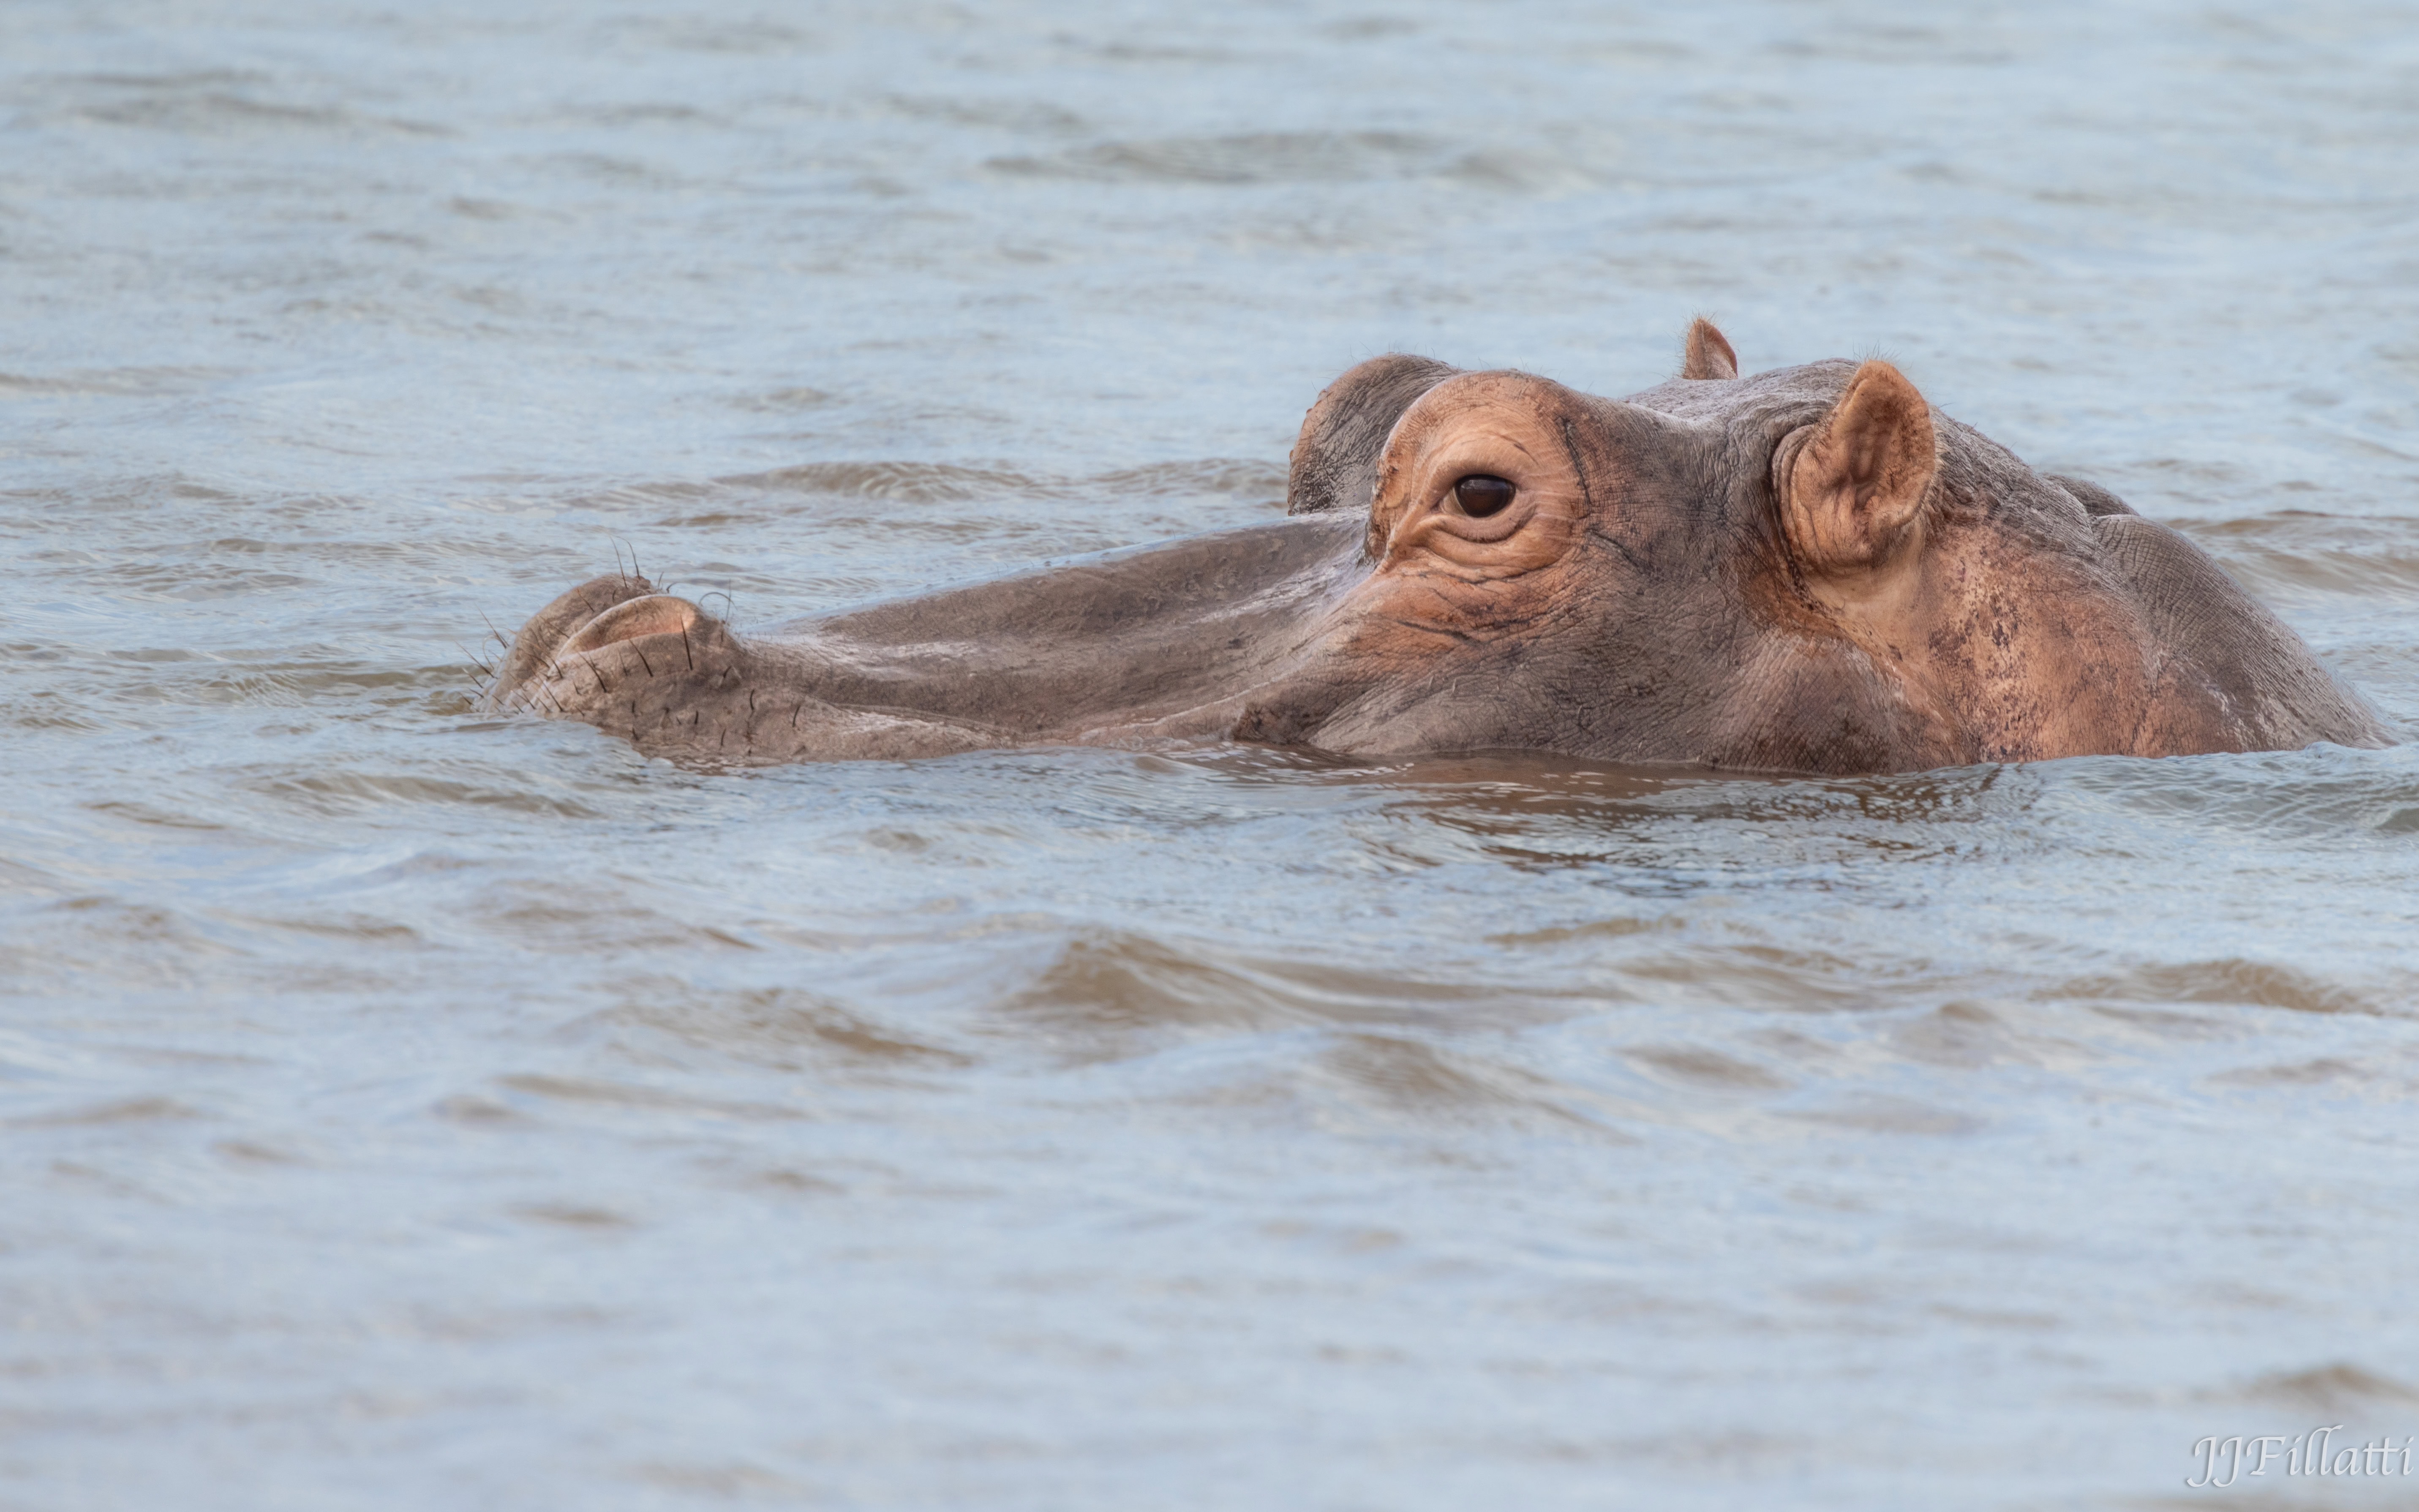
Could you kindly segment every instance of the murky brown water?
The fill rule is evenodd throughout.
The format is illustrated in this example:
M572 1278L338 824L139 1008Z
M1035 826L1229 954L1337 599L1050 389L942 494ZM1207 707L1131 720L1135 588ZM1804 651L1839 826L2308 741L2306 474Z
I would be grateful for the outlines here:
M1960 419L2181 526L2273 602L2403 729L2419 719L2419 35L2406 8L1447 7L322 6L14 3L0 10L0 522L10 565L0 873L0 1504L34 1508L779 1505L1850 1508L2413 1505L2419 1479L2268 1477L2191 1490L2203 1435L2419 1433L2419 756L2406 748L1787 782L1490 757L1346 768L1261 752L1042 751L714 776L649 762L584 728L474 717L470 664L485 637L621 555L753 621L1272 514L1300 410L1347 363L1397 347L1623 393L1669 372L1687 316L1716 314L1751 367L1885 351Z

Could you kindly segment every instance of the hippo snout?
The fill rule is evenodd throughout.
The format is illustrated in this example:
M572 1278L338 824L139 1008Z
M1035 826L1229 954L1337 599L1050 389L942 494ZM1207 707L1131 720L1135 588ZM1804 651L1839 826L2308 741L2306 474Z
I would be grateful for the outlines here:
M631 740L643 751L716 766L760 764L796 760L806 754L883 756L932 755L998 744L995 732L947 719L836 705L824 697L827 669L799 647L744 642L723 623L689 600L658 592L644 577L618 574L591 579L554 600L525 624L481 702L489 710L578 719Z

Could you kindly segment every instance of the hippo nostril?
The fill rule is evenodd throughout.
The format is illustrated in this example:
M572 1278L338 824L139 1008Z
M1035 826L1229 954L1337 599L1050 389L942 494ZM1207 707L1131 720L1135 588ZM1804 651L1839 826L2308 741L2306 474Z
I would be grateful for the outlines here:
M627 600L591 619L562 649L567 654L590 652L621 641L647 636L686 632L701 621L702 612L687 601L669 595L655 594Z

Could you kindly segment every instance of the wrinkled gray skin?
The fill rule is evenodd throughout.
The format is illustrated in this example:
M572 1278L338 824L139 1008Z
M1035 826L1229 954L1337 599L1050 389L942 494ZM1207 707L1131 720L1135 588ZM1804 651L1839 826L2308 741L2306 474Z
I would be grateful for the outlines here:
M1856 364L1826 363L1752 377L1681 378L1616 403L1518 375L1465 375L1419 358L1364 363L1319 396L1293 453L1288 518L742 633L634 577L597 578L560 597L524 625L485 697L490 707L585 719L654 753L714 764L912 756L1027 744L1250 741L1369 756L1509 748L1606 760L1819 773L1880 772L2099 752L2146 755L2385 742L2385 731L2287 628L2184 540L2088 483L2039 475L1984 437L1932 412L1935 471L1921 494L1918 632L1844 602L1789 533L1780 501L1790 448L1845 409ZM1529 449L1566 479L1572 526L1548 563L1492 578L1491 557L1456 567L1420 554L1404 521L1439 504L1417 470L1453 426L1478 424L1456 409L1462 395L1560 442Z

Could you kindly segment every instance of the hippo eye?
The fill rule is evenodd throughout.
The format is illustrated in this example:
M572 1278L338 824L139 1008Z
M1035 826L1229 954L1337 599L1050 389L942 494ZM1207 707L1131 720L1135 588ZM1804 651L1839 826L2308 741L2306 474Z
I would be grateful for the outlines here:
M1466 516L1481 518L1494 516L1509 505L1517 492L1515 485L1500 476L1473 474L1461 478L1453 487L1453 498Z

